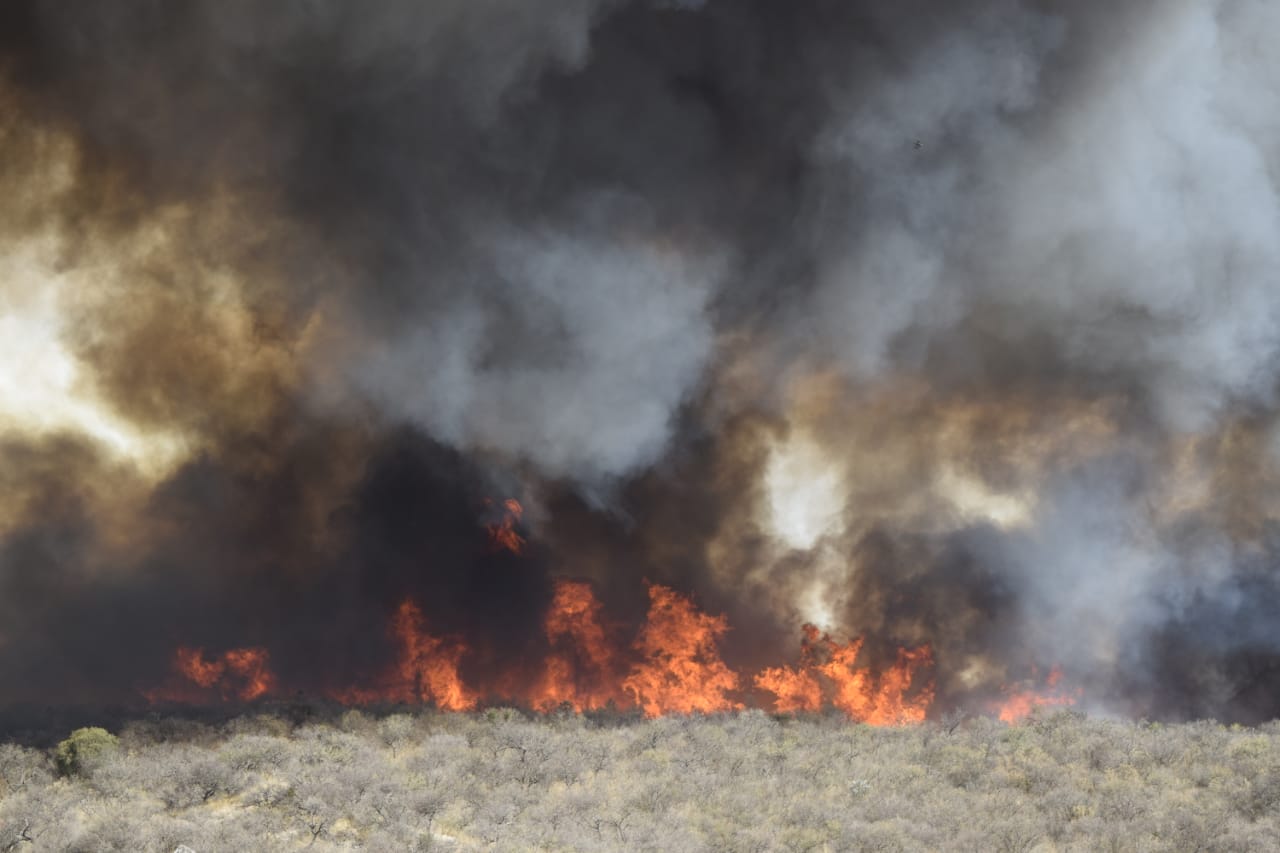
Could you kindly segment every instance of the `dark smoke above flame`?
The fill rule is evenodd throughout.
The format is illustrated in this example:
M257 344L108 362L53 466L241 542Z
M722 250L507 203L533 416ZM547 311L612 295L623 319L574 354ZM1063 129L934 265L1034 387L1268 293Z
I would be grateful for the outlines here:
M0 706L247 702L297 693L355 703L414 701L466 710L491 702L686 713L752 705L786 712L835 707L858 719L898 723L963 709L1014 718L1046 704L1151 718L1269 719L1280 713L1280 424L1274 364L1280 363L1279 61L1257 35L1280 30L1280 11L1254 1L1107 4L1053 0L412 2L135 2L69 5L13 0L0 14Z

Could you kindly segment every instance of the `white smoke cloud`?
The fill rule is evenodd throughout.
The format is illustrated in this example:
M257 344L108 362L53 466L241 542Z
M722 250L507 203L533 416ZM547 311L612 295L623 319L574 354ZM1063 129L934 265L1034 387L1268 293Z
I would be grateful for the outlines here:
M652 461L665 447L675 411L703 375L715 339L707 303L726 274L726 258L704 248L669 245L638 232L631 235L583 223L559 228L495 229L482 240L485 254L496 261L490 277L475 283L473 292L403 337L382 343L357 379L385 409L422 424L435 436L465 449L497 451L554 475L576 477L589 484L626 474Z
M1069 102L1011 167L1013 191L1004 200L991 279L999 288L993 298L1015 300L1026 319L1053 331L1068 358L1086 368L1136 378L1170 428L1203 429L1231 402L1270 403L1274 395L1269 367L1280 348L1280 305L1275 297L1280 255L1280 205L1266 155L1280 139L1232 120L1224 111L1248 76L1256 86L1267 78L1265 67L1246 75L1229 69L1232 33L1210 4L1185 3L1160 18L1130 52L1119 54L1095 71L1089 87Z
M1026 12L982 19L918 51L915 64L888 78L831 125L817 151L855 184L854 202L826 260L815 314L824 319L831 348L856 375L891 371L894 341L906 333L944 335L993 311L1000 319L995 333L1012 342L1045 335L1060 357L1083 372L1119 377L1147 396L1165 425L1176 430L1202 429L1236 401L1268 405L1274 397L1270 367L1280 349L1280 301L1275 283L1280 259L1280 204L1273 175L1280 129L1269 119L1280 83L1275 60L1257 47L1255 36L1275 14L1258 4L1167 3L1116 51L1067 76L1053 67L1074 33L1068 23Z

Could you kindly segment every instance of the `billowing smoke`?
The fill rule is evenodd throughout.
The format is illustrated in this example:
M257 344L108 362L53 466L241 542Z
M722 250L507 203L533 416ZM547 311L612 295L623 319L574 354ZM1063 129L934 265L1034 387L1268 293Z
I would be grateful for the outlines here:
M0 18L0 704L139 702L172 675L175 649L203 649L207 666L250 672L226 650L265 649L279 688L333 696L388 669L419 617L473 685L531 684L557 641L545 614L566 601L566 578L590 584L603 622L569 637L637 637L656 589L673 589L729 626L707 628L731 669L795 666L805 622L843 641L862 636L861 659L875 672L909 649L929 648L933 713L985 707L1058 671L1083 708L1127 715L1264 719L1280 714L1280 581L1275 562L1280 480L1275 364L1280 357L1280 60L1269 46L1280 12L1262 0L1112 4L1055 0L411 2L118 2L102 7L13 0ZM770 706L745 674L732 696Z

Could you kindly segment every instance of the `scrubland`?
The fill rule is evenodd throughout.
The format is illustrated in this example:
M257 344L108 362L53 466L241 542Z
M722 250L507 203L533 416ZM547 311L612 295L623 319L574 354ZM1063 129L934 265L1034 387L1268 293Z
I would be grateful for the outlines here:
M182 844L199 853L270 850L721 851L1280 851L1280 722L1247 729L1208 722L1168 725L1090 719L1069 710L1043 714L1013 726L981 717L897 728L875 728L834 717L776 718L756 710L713 717L532 716L504 708L472 714L335 712L306 715L259 713L213 723L160 715L118 726L114 736L65 741L60 750L23 744L18 733L0 747L0 851L173 851Z

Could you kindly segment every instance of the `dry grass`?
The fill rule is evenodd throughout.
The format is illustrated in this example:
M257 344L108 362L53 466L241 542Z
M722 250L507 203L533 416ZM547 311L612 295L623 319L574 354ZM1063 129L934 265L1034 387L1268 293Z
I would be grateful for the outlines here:
M120 750L69 778L55 778L47 751L0 746L0 850L163 851L185 844L200 853L236 850L315 850L994 851L1280 851L1280 724L1251 729L1206 723L1166 726L1086 719L1077 713L1053 713L1013 727L981 718L958 725L877 729L832 718L776 719L762 713L642 721L561 715L535 719L507 709L471 715L345 713L326 722L293 724L267 714L211 725L175 720L136 722L120 729Z

